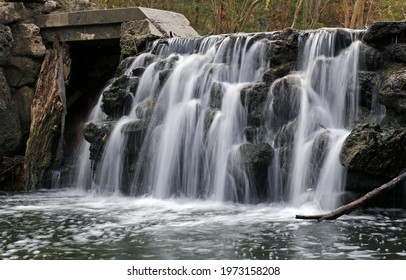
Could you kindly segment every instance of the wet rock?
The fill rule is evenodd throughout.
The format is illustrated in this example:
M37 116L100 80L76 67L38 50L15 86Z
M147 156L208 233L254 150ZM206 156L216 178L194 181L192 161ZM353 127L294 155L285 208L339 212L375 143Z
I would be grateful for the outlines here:
M268 85L271 85L274 81L287 75L295 68L295 62L290 62L284 64L266 69L263 74L262 78L264 82Z
M406 114L406 68L402 67L400 68L395 68L389 69L384 75L384 79L383 84L378 95L378 99L380 103L393 110L401 114Z
M90 149L90 160L100 160L103 154L103 150L107 140L114 127L115 123L114 121L99 121L97 122L92 122L85 125L84 130L84 136L85 140L91 144Z
M108 88L104 90L103 95L103 101L102 108L105 113L109 116L113 118L118 118L129 113L132 103L132 97L128 92L127 87L129 86L130 80L127 76L123 75L123 76L116 78L113 82Z
M46 50L41 38L40 33L40 28L33 24L18 24L12 27L12 32L14 36L14 44L12 50L12 54L15 56L21 56L36 57L40 58L44 56Z
M132 63L135 61L136 57L131 56L126 58L121 61L116 70L116 75L114 76L118 77L124 75L128 70Z
M294 137L297 130L297 121L296 119L292 121L290 121L284 125L278 130L275 133L274 139L275 143L278 147L287 146L293 146Z
M14 42L13 36L10 28L1 24L0 25L0 66L4 65L7 61L10 56L12 47Z
M245 128L244 129L244 134L246 137L247 141L248 141L253 144L259 143L265 141L266 135L267 135L267 131L265 127L247 127Z
M396 129L383 129L378 125L364 124L356 127L347 138L343 146L340 156L340 162L350 170L358 171L377 176L383 176L389 178L397 176L401 171L406 169L406 128Z
M372 104L373 95L379 91L380 81L380 74L379 76L376 72L364 71L360 71L359 74L360 98L360 104L364 107L370 109Z
M214 82L211 87L210 100L210 104L209 102L210 107L216 109L220 109L222 105L223 96L224 96L225 89L223 84L219 82Z
M241 145L239 149L241 158L241 163L243 168L249 175L250 180L255 188L254 196L261 198L266 197L267 193L267 186L268 168L272 161L273 160L274 152L273 148L267 143L261 143L259 144L245 144Z
M219 111L215 109L209 108L206 112L204 122L204 132L206 136L216 115Z
M129 92L135 96L139 85L140 79L139 77L130 77L129 80L129 87L128 85Z
M132 75L137 77L141 77L144 72L145 72L145 68L143 67L138 67L132 70Z
M170 69L166 70L164 70L159 72L159 76L160 86L161 88L168 79L170 75L173 71Z
M28 85L33 85L36 83L39 72L40 71L41 63L39 60L26 57L17 57L11 56L8 61L5 67L5 75L10 86L12 87L19 88Z
M363 41L369 44L374 45L388 45L394 43L401 43L406 42L406 22L375 22L369 27L363 37Z
M381 49L365 44L361 44L360 49L360 62L360 68L369 71L375 71L380 69L386 66L388 62L389 56L389 55L385 49Z
M156 100L154 99L148 98L136 107L136 114L137 118L142 119L149 119L152 117L156 103Z
M272 66L277 65L281 65L290 62L296 61L298 53L297 52L297 41L292 42L285 40L270 40L266 41L267 46L266 55L266 60L270 62Z
M269 86L264 83L257 83L246 87L241 90L241 101L243 105L247 110L248 113L247 118L247 124L250 126L254 126L258 127L264 122L265 114L265 108L269 90Z
M27 11L22 3L0 3L0 24L9 24L20 21L26 20L29 16L28 12Z
M277 81L273 84L272 91L273 96L272 105L273 111L276 118L279 124L284 124L298 116L300 108L301 86L299 78L294 76L287 76Z
M337 55L344 49L345 49L350 46L353 42L353 33L345 29L337 29L336 32L335 42L334 49L336 53L334 54Z

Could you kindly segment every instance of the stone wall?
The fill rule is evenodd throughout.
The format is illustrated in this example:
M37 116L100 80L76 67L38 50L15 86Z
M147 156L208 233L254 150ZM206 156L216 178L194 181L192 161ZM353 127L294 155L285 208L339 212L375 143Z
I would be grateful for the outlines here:
M29 22L31 11L25 7L23 3L0 3L0 160L0 186L14 187L21 188L21 184L15 185L15 182L9 182L19 174L14 174L16 165L22 165L22 161L10 160L13 158L24 155L25 148L25 144L28 138L30 127L30 113L31 103L34 97L35 85L45 51L45 47L39 34L40 28Z

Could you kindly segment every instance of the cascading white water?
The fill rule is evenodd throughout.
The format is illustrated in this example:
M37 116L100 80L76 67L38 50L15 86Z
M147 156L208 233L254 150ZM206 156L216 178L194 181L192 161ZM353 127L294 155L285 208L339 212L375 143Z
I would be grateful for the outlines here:
M92 175L90 155L90 144L82 139L79 149L79 154L80 154L74 176L75 183L77 187L82 190L87 190L91 187L92 183ZM101 107L102 103L102 97L100 96L97 103L88 117L88 122L92 122L104 119L107 115L103 112Z
M299 114L297 118L297 127L294 137L294 146L289 184L290 200L294 205L299 206L307 202L318 205L324 209L334 209L337 205L339 196L344 184L345 170L339 162L339 155L343 142L350 132L348 129L353 126L358 114L358 83L357 79L359 48L359 41L355 42L335 57L335 47L336 30L327 29L318 32L310 33L304 47L302 69L296 74L299 78L301 87L300 106ZM325 155L315 160L316 153L322 153Z
M263 70L270 66L266 58L266 41L257 36L244 34L232 36L213 36L200 39L183 39L179 38L155 42L152 53L144 53L133 60L123 74L130 78L138 67L143 69L136 92L126 89L133 99L129 113L118 120L105 146L102 159L98 165L92 189L102 193L118 193L123 192L133 195L152 194L159 198L167 198L172 196L244 202L252 202L252 181L241 156L240 147L248 142L244 131L247 126L247 109L243 104L241 92L245 88L261 81ZM273 127L272 121L267 122L269 143L275 151L272 163L269 167L267 193L269 201L289 200L295 206L311 203L326 209L335 207L345 180L345 169L339 164L339 154L342 145L357 117L358 99L357 79L359 43L355 41L341 52L335 48L336 30L325 29L320 31L307 33L301 51L301 69L290 76L299 81L300 89L298 104L298 115L287 123L278 124L278 128ZM132 125L145 126L142 132L144 142L135 144L127 132ZM292 144L291 152L276 139L284 131L294 131L289 140ZM137 160L131 167L131 174L125 174L128 153L137 153ZM274 93L272 85L268 100L272 105ZM90 174L83 166L79 166L80 174ZM273 120L272 108L267 116ZM83 175L79 175L80 180L89 180ZM82 157L88 157L84 151Z

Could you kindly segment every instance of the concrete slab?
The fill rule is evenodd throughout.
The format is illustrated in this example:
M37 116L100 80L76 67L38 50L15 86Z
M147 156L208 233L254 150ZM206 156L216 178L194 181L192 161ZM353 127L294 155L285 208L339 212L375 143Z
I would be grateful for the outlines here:
M200 35L190 26L190 22L181 14L173 12L141 7L137 8L94 10L53 14L37 16L34 23L40 27L42 36L45 40L52 41L56 38L61 41L101 40L106 39L120 39L120 30L122 22L128 22L148 19L156 28L160 32L160 36L165 37L171 35L182 37L196 37Z

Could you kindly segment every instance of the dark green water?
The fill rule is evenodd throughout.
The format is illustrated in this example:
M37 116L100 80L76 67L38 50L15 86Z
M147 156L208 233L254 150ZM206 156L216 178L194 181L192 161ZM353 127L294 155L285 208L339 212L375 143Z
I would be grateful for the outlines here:
M0 259L281 259L406 259L406 210L370 210L362 212L333 221L321 222L295 220L294 215L300 213L310 213L312 209L294 209L277 205L261 205L251 206L187 200L159 200L151 198L127 198L121 197L105 198L88 195L68 190L39 192L26 194L0 194Z

